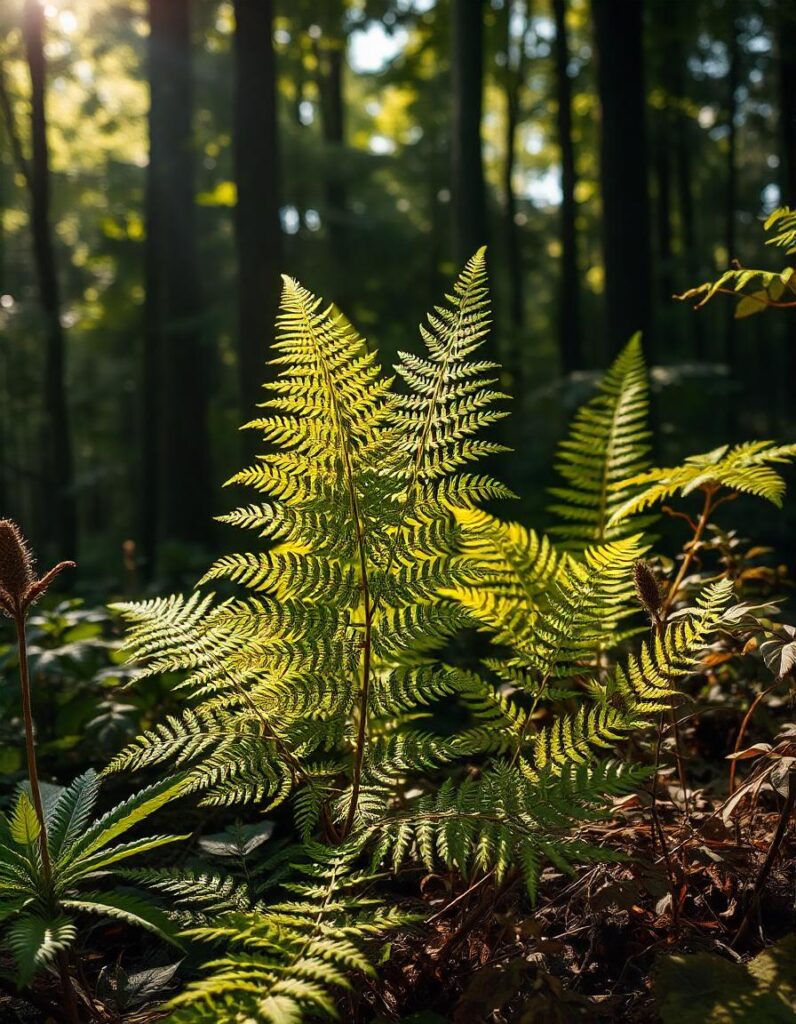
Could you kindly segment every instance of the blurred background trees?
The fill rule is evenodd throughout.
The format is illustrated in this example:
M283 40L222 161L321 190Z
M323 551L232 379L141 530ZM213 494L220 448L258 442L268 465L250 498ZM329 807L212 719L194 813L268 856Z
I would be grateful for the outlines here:
M413 345L416 325L440 288L475 247L487 242L496 303L493 348L515 400L505 439L516 449L499 471L527 497L513 516L537 515L544 504L548 454L586 383L636 329L643 329L657 388L656 412L674 458L698 436L705 450L733 434L793 436L794 333L783 315L737 321L717 304L696 315L669 297L738 260L756 265L765 260L759 219L780 203L796 203L796 2L790 0L210 0L5 0L0 13L0 512L24 520L38 548L102 567L110 586L123 576L122 542L142 577L176 572L212 540L212 517L226 508L217 486L252 454L251 435L236 432L259 398L282 270L337 302L390 363L398 348Z

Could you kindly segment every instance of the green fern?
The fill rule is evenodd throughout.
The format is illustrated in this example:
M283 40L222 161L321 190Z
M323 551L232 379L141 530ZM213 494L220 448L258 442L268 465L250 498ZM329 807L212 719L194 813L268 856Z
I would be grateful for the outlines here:
M744 318L764 311L769 308L793 308L796 304L796 269L790 265L777 272L742 267L734 260L734 265L713 281L706 282L675 297L682 301L697 300L695 306L698 310L718 294L728 295L737 300L734 314L736 319ZM796 212L784 207L773 211L764 223L764 231L769 232L776 227L776 233L765 243L783 248L789 256L796 252Z
M186 774L182 785L210 804L254 803L263 809L289 799L305 854L297 900L266 906L258 889L204 869L124 872L169 898L178 920L194 922L189 937L222 944L222 953L173 1005L174 1021L297 1021L335 1011L335 994L357 969L369 973L371 940L405 920L367 892L374 879L354 867L360 852L369 851L372 869L397 869L408 859L470 875L521 873L533 898L546 861L570 872L583 860L616 856L583 835L583 825L611 812L611 798L636 786L649 770L605 758L606 753L678 700L678 680L697 669L704 648L722 624L733 586L726 579L708 586L677 619L658 621L654 637L633 647L634 567L648 548L649 502L625 510L648 475L647 385L639 338L632 339L576 421L558 459L567 486L556 491L562 546L516 523L504 524L478 507L484 499L509 496L505 488L468 466L500 448L477 435L497 419L493 363L476 357L489 323L483 252L479 252L422 329L426 355L401 354L397 388L347 320L291 280L285 282L277 345L279 375L253 428L261 432L267 452L231 482L255 487L264 497L221 518L256 533L264 542L258 549L219 558L202 582L234 583L246 596L219 601L211 593L119 606L130 623L128 649L143 662L140 675L178 673L186 707L137 738L112 761L109 772L176 765ZM440 661L440 651L462 628L486 630L496 645L483 674ZM449 736L436 730L433 710L454 705L464 724ZM753 450L767 473L787 449Z
M640 334L635 334L600 382L598 394L581 408L574 417L569 435L558 447L556 466L566 485L552 488L551 493L557 500L550 510L559 522L551 528L552 535L561 538L569 549L582 550L589 545L620 539L645 529L649 522L628 524L615 519L615 512L627 496L624 481L646 470L650 463L649 431L647 421L649 400L647 375L642 352Z
M223 519L255 531L268 542L264 550L223 557L205 575L204 583L227 579L250 591L248 599L216 603L211 595L176 598L120 607L132 625L127 644L133 656L147 662L141 675L180 672L192 707L139 738L114 760L108 770L136 769L169 761L190 769L188 785L206 790L206 803L278 802L292 795L303 830L323 816L345 835L387 800L386 781L451 761L468 743L435 737L415 725L415 708L429 701L417 684L430 658L466 621L462 609L438 599L439 590L464 584L471 567L457 556L455 516L487 497L508 497L509 491L487 476L464 471L474 462L501 449L476 435L499 418L492 362L474 358L485 339L489 313L483 250L468 263L444 305L436 307L421 330L427 351L423 358L403 352L397 370L407 390L397 391L347 320L286 278L276 341L278 376L264 405L266 414L251 424L270 449L230 482L254 487L265 497L262 505L246 505ZM333 750L344 754L330 771L323 754ZM457 688L446 672L445 692Z
M774 467L790 463L796 454L796 444L777 446L771 441L750 441L731 447L725 445L703 454L690 457L679 467L654 469L623 481L622 488L641 488L634 496L621 502L612 515L610 522L617 525L675 495L686 496L701 488L713 491L724 488L732 492L745 493L761 497L781 508L786 487L784 479Z
M368 951L384 934L415 919L398 908L385 908L377 897L360 893L373 877L353 869L353 861L360 849L350 844L333 850L309 844L306 851L313 862L299 865L305 881L290 884L293 899L253 913L225 915L213 924L194 928L187 933L192 939L223 945L223 953L207 965L207 973L172 1001L170 1019L175 1024L239 1024L243 1021L283 1024L317 1017L336 1018L335 991L350 989L352 974L374 975L373 958Z

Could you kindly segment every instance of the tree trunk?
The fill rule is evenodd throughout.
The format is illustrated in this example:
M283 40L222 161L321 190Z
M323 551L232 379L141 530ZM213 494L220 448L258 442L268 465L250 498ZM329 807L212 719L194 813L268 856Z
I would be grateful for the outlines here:
M38 0L26 0L24 10L24 40L31 81L31 136L32 156L30 168L31 224L35 264L45 329L42 459L43 488L42 505L47 542L58 544L59 557L74 557L77 553L77 521L70 425L65 382L65 335L60 318L60 298L50 217L50 181L45 100L46 78L46 61L43 42L43 10Z
M483 78L483 33L482 0L453 0L453 55L452 62L453 96L452 181L452 199L454 254L460 268L487 240L487 220L481 137Z
M780 115L782 158L782 191L780 205L787 205L792 208L796 207L796 10L783 4L779 11L779 48L780 70L779 84L780 98Z
M255 416L257 402L262 400L261 385L267 374L266 366L279 300L282 259L282 238L280 222L280 188L276 82L276 58L272 38L273 0L234 0L236 70L234 112L234 151L237 186L236 229L239 280L238 285L239 338L238 347L239 388L242 422ZM247 457L253 456L257 441L254 431L243 431L244 452Z
M582 366L582 355L579 294L578 244L576 226L576 171L572 117L572 83L568 72L569 54L566 20L566 0L552 0L556 28L555 49L555 65L557 100L557 128L561 158L561 219L560 226L562 250L559 313L559 333L562 371L567 374Z
M737 170L737 98L739 83L739 52L736 23L736 3L732 0L730 4L729 47L729 68L727 82L727 142L725 208L725 237L728 265L737 259L736 246ZM725 341L725 358L729 365L733 366L735 359L735 320L732 306L728 306L727 313Z
M651 328L651 261L649 249L650 219L648 204L647 164L646 101L643 50L643 0L628 3L623 0L592 0L598 63L598 86L602 115L600 155L600 172L603 206L603 236L605 275L606 332L611 354L623 346L633 332Z
M326 149L326 167L324 185L326 208L327 233L333 266L339 266L344 259L348 244L348 201L342 150L345 144L345 121L344 80L346 40L343 27L344 7L342 0L319 0L317 7L317 18L321 31L314 48L317 62L317 82L322 134ZM337 281L339 289L345 290L346 276L340 275ZM343 293L334 296L341 305L346 305Z
M695 143L690 117L686 112L689 104L685 82L686 64L682 44L683 33L687 31L687 14L679 4L666 8L666 14L675 20L665 38L666 50L664 61L665 82L675 108L673 118L673 141L677 199L680 228L679 240L684 257L683 266L686 278L675 283L677 292L693 285L700 279L699 245L697 235L692 166L692 149ZM689 318L696 358L703 361L706 357L704 319L698 315Z
M160 513L158 538L198 544L207 538L210 524L207 357L202 341L201 306L196 240L194 189L193 101L190 35L190 0L149 0L150 33L150 154L147 209L149 242L147 248L147 332L144 377L154 390L146 396L145 415L153 417L154 427L147 420L145 445L146 475L141 495L146 504L151 480L158 478Z
M505 64L505 94L506 106L505 139L505 156L503 168L504 212L506 255L509 285L511 323L516 328L522 328L525 320L521 237L517 220L517 205L513 182L516 162L516 141L517 129L520 122L520 100L526 66L525 53L528 28L530 24L530 0L526 3L523 29L520 33L515 53L512 26L515 7L512 0L507 0L504 13L506 25Z
M779 10L777 29L779 34L779 86L781 141L781 190L780 205L786 205L793 209L796 205L796 9L782 5ZM796 381L796 317L791 316L786 318L785 333L786 354L785 359L787 388L786 393L791 392ZM791 256L789 260L790 266L796 266L796 256Z

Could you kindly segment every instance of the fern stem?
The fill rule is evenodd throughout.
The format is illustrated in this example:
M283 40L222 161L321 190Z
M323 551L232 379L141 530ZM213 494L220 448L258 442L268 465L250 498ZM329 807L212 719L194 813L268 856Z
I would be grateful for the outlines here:
M696 554L696 550L701 539L714 506L712 501L715 491L715 487L706 486L704 490L705 496L703 507L692 538L688 544L678 573L669 589L663 604L660 614L661 619L665 621Z
M702 510L691 540L688 544L679 571L668 591L659 615L659 624L665 623L672 605L692 563L713 509L713 498L716 489L713 485L704 487L705 497ZM690 816L684 753L677 714L673 705L670 709L670 718L675 744L675 754L680 785L682 791L686 817Z

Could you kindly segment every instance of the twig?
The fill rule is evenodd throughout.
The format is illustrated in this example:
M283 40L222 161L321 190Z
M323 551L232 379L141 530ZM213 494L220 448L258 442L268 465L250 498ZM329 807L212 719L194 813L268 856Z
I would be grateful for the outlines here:
M733 753L736 754L740 751L747 727L755 711L764 698L773 690L777 687L782 680L777 680L773 685L762 691L757 696L751 704L741 724L737 738L734 746ZM728 787L729 791L729 796L732 796L735 790L735 779L738 760L734 759L731 762Z
M796 766L792 766L788 773L788 794L766 857L755 882L751 893L748 906L740 925L731 943L731 947L735 947L747 930L755 908L758 904L760 894L771 869L786 832L789 819L796 803Z

